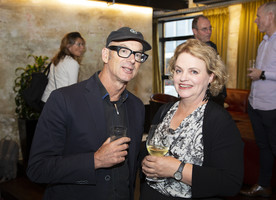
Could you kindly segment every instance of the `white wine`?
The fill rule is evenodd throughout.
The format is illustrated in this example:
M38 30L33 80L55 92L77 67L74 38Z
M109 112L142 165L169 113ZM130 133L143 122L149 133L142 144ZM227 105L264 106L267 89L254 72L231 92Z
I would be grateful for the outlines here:
M149 145L148 144L147 149L150 155L157 156L164 156L168 151L168 147L156 146Z

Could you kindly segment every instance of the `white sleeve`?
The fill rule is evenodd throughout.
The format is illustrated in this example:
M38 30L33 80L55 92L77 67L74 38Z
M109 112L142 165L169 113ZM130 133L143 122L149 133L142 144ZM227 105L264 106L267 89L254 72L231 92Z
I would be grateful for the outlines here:
M76 83L77 83L78 80L79 66L78 62L74 60L72 60L69 62L68 63L66 67L66 71L68 79L67 82L68 80L68 85L70 85Z

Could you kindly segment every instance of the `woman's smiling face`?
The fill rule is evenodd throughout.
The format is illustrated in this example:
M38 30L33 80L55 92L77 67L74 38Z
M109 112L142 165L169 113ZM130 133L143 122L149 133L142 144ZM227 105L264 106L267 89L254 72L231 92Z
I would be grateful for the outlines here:
M199 102L197 101L202 101L205 95L208 85L212 80L213 78L213 74L211 74L211 75L207 73L206 65L204 61L187 53L183 52L178 57L175 64L175 70L173 75L173 79L175 88L179 95L182 99L186 99L190 101Z

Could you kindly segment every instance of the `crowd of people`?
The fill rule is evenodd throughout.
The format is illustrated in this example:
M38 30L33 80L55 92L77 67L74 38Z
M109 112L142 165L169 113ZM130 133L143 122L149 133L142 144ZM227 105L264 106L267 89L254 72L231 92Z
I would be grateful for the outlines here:
M258 50L255 69L251 69L248 75L252 80L252 87L249 99L249 114L260 151L260 173L259 182L247 191L240 191L243 181L243 151L244 145L235 122L223 106L228 76L226 68L217 52L216 45L210 41L212 29L209 19L202 15L195 18L192 27L194 37L177 46L169 64L170 74L180 101L165 104L159 109L151 123L157 125L155 140L161 144L165 140L170 142L165 156L142 154L141 145L144 130L145 108L143 102L126 88L128 83L135 78L141 66L148 58L146 51L151 50L151 46L144 38L143 33L128 27L123 27L109 33L102 51L103 68L88 79L77 83L79 66L85 51L85 39L77 32L67 33L62 40L59 51L52 60L49 82L42 99L45 104L37 125L28 162L27 174L31 181L47 184L44 196L44 200L66 199L133 200L137 173L139 167L144 175L140 187L140 200L155 199L163 200L182 199L202 199L217 200L227 196L233 196L239 193L249 196L271 196L270 182L275 154L276 129L275 125L276 111L275 97L276 79L276 2L270 2L259 7L256 22L260 31L267 33ZM110 138L110 127L126 126L126 135L114 140ZM162 178L162 181L155 181L155 178Z

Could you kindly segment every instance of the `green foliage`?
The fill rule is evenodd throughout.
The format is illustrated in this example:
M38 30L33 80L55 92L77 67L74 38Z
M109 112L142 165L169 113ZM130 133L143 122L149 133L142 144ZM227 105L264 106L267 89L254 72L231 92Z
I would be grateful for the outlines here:
M48 61L47 63L48 57L46 56L42 57L42 56L29 55L28 58L31 57L35 60L33 65L28 64L26 67L19 67L15 69L15 72L17 76L14 82L14 85L13 90L16 94L15 99L16 107L15 111L19 118L23 119L27 119L31 120L38 119L38 118L40 114L33 109L27 105L23 98L22 93L24 89L28 87L31 81L32 77L32 73L37 72L41 72L47 67Z

